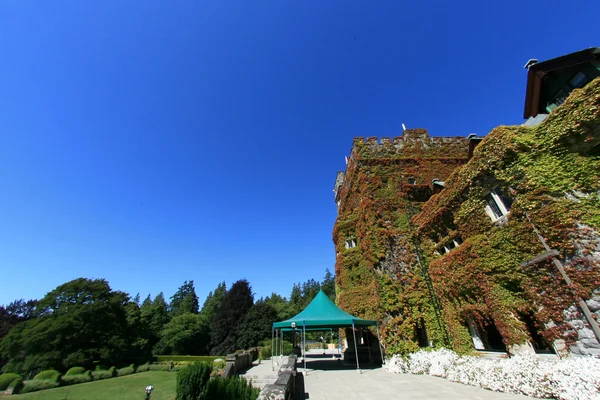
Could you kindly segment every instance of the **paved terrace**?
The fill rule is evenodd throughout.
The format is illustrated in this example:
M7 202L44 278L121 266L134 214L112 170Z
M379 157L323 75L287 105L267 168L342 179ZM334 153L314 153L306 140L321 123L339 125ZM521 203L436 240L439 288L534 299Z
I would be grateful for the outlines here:
M307 374L304 373L303 363L298 363L299 378L296 383L301 387L303 382L304 387L305 399L316 400L345 400L358 399L367 400L400 399L475 399L505 400L532 399L525 396L495 392L490 391L449 381L445 379L422 375L395 374L389 373L379 367L361 365L362 371L360 375L356 370L356 365L343 362L339 359L332 359L332 354L323 355L321 351L311 351L307 356Z

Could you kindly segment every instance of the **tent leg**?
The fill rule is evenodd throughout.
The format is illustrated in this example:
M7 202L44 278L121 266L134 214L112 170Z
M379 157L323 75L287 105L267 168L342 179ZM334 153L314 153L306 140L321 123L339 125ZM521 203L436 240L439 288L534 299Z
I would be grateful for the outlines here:
M352 324L352 325L354 341L355 349L356 361L357 365L357 369L358 373L362 373L361 372L359 364L359 361L357 349L357 345L356 338L354 320Z
M272 328L272 333L271 350L272 354L271 355L272 367L272 371L274 371L274 334L275 330L276 329Z
M306 330L305 329L305 325L303 325L303 350L304 358L303 356L304 365L304 369L305 375L308 375L306 368L306 353L305 334Z
M331 341L332 345L334 343L333 340L333 330L331 327L330 332L331 337ZM335 350L333 350L332 353L332 359L335 359Z
M283 329L279 332L281 333L280 346L280 365L282 365L283 361Z
M376 326L378 342L381 356L381 361L383 366L385 363L384 357L383 354L383 350L380 333L378 325L378 322Z

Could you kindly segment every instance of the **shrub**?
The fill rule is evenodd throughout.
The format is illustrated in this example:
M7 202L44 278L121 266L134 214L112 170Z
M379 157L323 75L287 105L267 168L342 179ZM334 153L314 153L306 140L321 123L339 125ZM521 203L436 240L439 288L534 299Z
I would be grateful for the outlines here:
M81 374L77 375L67 375L63 376L62 381L63 385L70 385L82 383L89 382L92 380L91 374Z
M130 367L121 368L117 370L117 376L122 376L129 375L135 373L135 369L130 366Z
M117 367L114 366L110 367L108 371L113 377L116 376L117 372L116 368Z
M137 372L144 372L149 371L149 369L150 365L148 361L147 363L140 365L137 368Z
M91 381L93 379L92 372L91 370L87 370L83 375L90 378L88 379Z
M21 393L27 393L42 390L54 388L58 387L59 383L55 381L51 380L30 380L25 383Z
M80 375L84 373L86 371L85 368L81 367L72 367L66 372L65 376Z
M212 367L210 364L197 362L186 367L177 372L176 400L193 400L202 399L202 396L205 390L206 385L210 378Z
M280 352L280 340L276 339L274 340L266 340L263 342L263 346L259 351L259 357L264 360L269 358L272 356L273 342L275 346L275 352L278 356ZM293 354L293 343L283 340L283 355L289 355Z
M96 380L108 379L113 377L115 372L112 368L108 370L102 370L94 371L92 374L93 379Z
M169 365L167 364L150 364L148 368L149 371L169 371Z
M60 374L58 371L54 370L44 370L34 376L33 380L47 380L52 381L58 383L60 382Z
M165 362L168 363L171 361L176 362L180 361L181 362L196 362L194 361L203 362L212 362L216 359L221 358L225 358L225 356L203 356L181 355L158 355L154 357L155 361L161 363Z
M9 384L7 389L12 389L12 394L18 394L22 391L24 384L22 379L15 379Z
M8 373L4 374L0 374L0 391L6 390L11 383L15 380L17 379L21 379L23 378L19 375L15 373Z
M260 390L253 388L251 384L244 379L237 376L229 378L217 377L209 380L204 391L203 395L198 398L201 400L257 400Z

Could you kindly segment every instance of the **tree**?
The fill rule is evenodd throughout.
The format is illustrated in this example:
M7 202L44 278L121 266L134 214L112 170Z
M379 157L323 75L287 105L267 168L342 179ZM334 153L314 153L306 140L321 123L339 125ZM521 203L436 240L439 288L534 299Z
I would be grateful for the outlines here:
M187 313L191 313L198 314L199 303L198 300L193 283L193 280L189 281L185 281L184 283L171 298L170 309L172 315L177 315Z
M203 316L192 313L185 313L173 317L170 322L166 324L160 334L161 338L156 348L161 350L161 354L194 355L203 355L207 353L207 348L210 342L209 325Z
M335 302L336 296L335 275L332 274L328 268L327 267L325 276L321 284L321 288L326 295L333 301Z
M46 295L39 303L39 308L42 312L42 316L17 324L0 343L0 353L3 359L9 360L9 368L20 372L43 368L64 369L74 365L91 366L91 361L97 360L112 364L116 364L129 357L131 348L126 306L130 297L125 293L112 290L106 281L101 279L95 280L80 278L61 285Z
M247 349L258 345L260 341L271 338L272 324L278 320L278 316L276 310L269 304L264 301L259 301L250 308L237 328L237 340L236 344L238 349Z
M225 355L236 350L236 330L238 325L246 314L253 304L253 296L249 282L244 279L234 283L223 299L220 306L217 309L211 325L211 349L210 353L213 355Z
M161 332L166 324L170 321L167 304L165 300L162 292L161 292L152 300L150 295L145 299L140 308L140 310L142 325L145 327L146 337L148 341L148 348L153 349L160 340Z
M215 290L210 292L206 299L200 312L206 319L211 325L214 318L217 309L220 305L227 291L225 282L223 282L218 284L217 288Z
M264 299L264 302L272 307L276 311L277 315L277 320L282 321L290 318L295 315L291 306L287 299L275 293L273 293Z

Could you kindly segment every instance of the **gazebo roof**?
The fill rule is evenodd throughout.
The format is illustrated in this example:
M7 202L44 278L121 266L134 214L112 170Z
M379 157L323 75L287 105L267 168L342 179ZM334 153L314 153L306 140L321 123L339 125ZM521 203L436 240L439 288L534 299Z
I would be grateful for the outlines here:
M308 328L338 328L352 326L374 326L378 323L373 320L365 320L354 316L344 311L331 301L327 295L321 290L304 310L295 316L287 320L273 323L273 328L277 329L286 328L291 328L294 322L297 329L304 327Z

